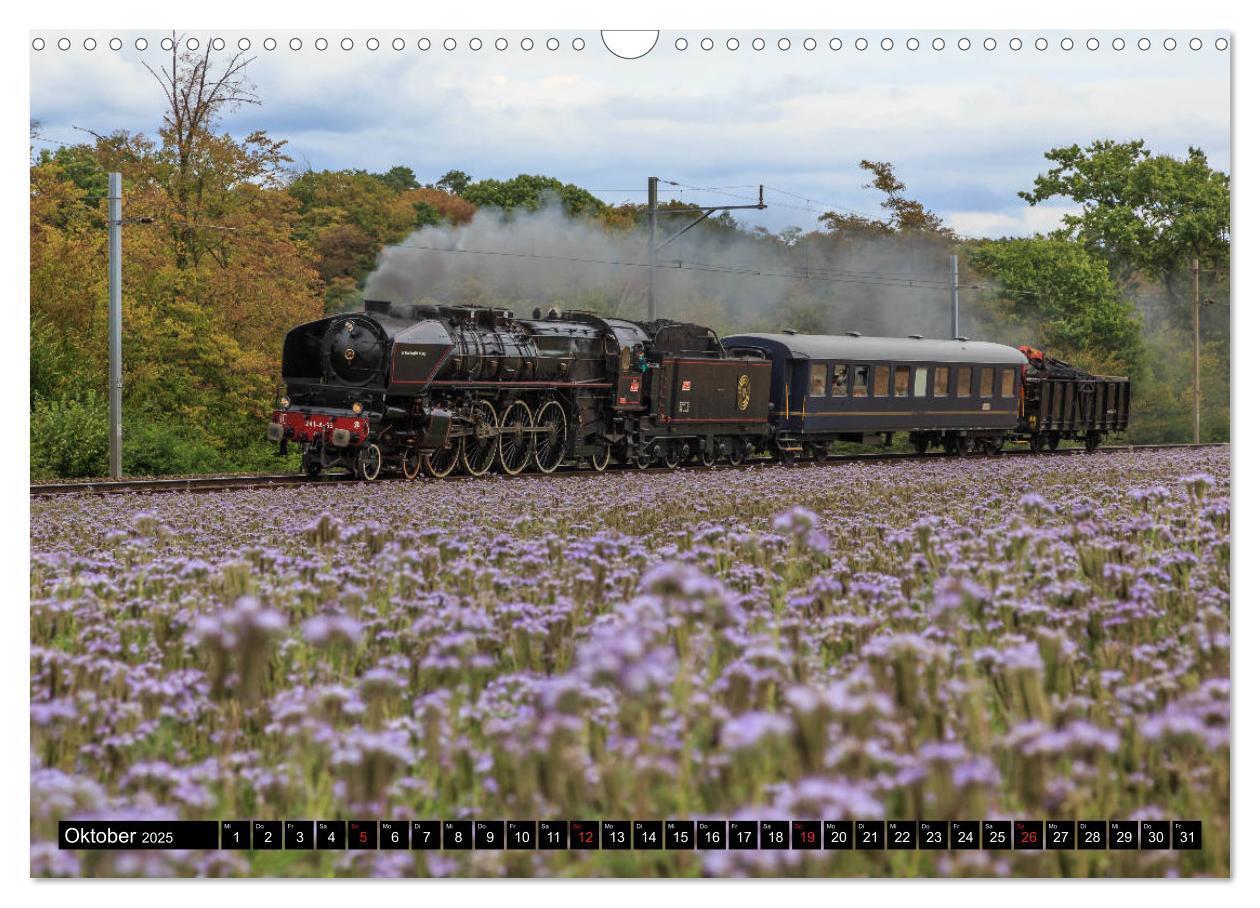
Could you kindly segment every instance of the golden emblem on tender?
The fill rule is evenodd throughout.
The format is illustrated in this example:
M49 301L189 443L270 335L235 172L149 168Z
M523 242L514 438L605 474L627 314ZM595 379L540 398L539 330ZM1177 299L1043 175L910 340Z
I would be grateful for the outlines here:
M750 379L747 374L741 374L738 380L737 387L737 404L740 411L746 410L750 404L751 396Z

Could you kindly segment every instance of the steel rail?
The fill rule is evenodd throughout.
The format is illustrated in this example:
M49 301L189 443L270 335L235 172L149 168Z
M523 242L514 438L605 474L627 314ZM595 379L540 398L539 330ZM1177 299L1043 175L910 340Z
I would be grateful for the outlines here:
M323 485L356 482L369 483L347 474L332 474L312 477L300 473L267 475L225 475L190 477L111 480L105 479L31 483L30 491L31 498L45 498L67 495L149 494L175 492L207 492L307 485ZM912 452L876 452L829 455L825 464L905 460L966 460L992 457L1029 456L1059 457L1066 456L1089 456L1146 451L1229 447L1229 443L1180 443L1147 445L1115 445L1099 447L1091 454L1083 448L1064 448L1036 453L1025 447L1008 448L997 455L978 452L963 457L937 452L919 454ZM681 469L732 469L779 465L775 460L750 460L737 465L720 462L709 468L693 463L672 468L659 464L641 470L633 465L612 465L608 469L643 474L669 473ZM592 476L601 474L591 469L570 468L562 472L542 474L527 471L513 476L498 474L504 479L547 479L559 476ZM452 473L443 480L477 481L485 478ZM391 476L377 480L371 484L420 481ZM791 466L819 465L813 459L806 457L795 459Z

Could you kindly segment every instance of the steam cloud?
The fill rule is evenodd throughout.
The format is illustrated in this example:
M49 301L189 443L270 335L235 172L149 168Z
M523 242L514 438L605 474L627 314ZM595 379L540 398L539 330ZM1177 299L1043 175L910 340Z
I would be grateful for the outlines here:
M926 337L947 337L949 330L948 249L928 241L862 239L842 246L829 240L802 240L793 245L700 224L660 253L657 286L659 316L707 324L721 333L792 328L802 331L832 333L853 330L872 335L922 334ZM646 230L614 231L550 205L538 211L508 216L482 209L466 226L428 226L380 254L376 269L366 280L365 297L400 302L474 303L503 306L525 316L536 307L576 308L638 320L646 318L647 258ZM687 215L664 216L657 237L664 238L687 224ZM964 304L963 334L969 327Z

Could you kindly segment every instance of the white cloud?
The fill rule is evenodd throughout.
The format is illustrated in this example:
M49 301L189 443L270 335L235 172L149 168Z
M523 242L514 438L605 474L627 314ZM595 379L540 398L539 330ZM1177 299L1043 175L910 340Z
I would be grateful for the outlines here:
M943 215L947 226L964 236L986 237L1027 236L1037 233L1047 233L1062 226L1062 217L1066 214L1078 214L1082 209L1078 206L1056 206L1040 204L1019 209L1004 211L953 211Z

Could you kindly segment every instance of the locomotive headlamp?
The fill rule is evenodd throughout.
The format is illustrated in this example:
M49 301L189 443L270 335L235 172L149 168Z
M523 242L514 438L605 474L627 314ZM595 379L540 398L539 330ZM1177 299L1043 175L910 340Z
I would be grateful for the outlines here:
M361 402L356 401L352 405L352 411L356 414L360 414L363 410L363 406Z
M290 399L286 396L282 396L279 400L279 405L281 409L288 409L291 403Z

